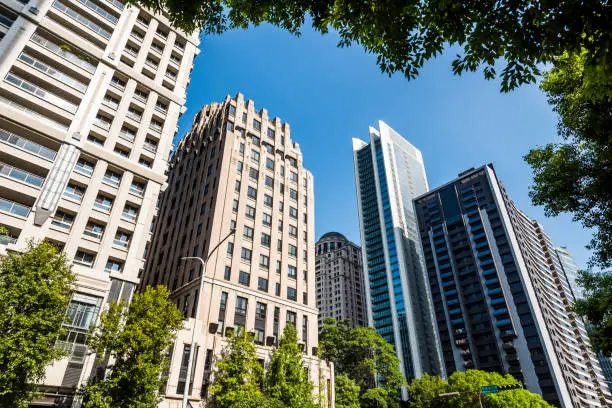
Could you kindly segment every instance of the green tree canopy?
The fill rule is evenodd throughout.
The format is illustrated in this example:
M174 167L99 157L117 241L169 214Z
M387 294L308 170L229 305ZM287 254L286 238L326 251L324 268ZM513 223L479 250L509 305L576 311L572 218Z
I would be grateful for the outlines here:
M401 387L406 383L399 367L399 361L393 347L371 328L360 327L351 329L346 322L337 322L332 318L326 318L319 337L319 345L323 357L331 360L335 364L336 372L347 374L360 388L362 394L371 388L380 387L389 391L388 395L392 398L397 398Z
M468 370L464 372L456 372L452 374L447 382L436 376L426 375L412 381L409 387L409 407L420 408L436 407L441 408L473 408L479 406L479 398L482 386L491 385L503 385L516 384L517 380L510 375L503 376L495 372L488 372L477 370ZM497 408L501 407L512 408L553 408L538 395L523 389L514 389L484 396L481 399L483 408ZM459 395L440 398L439 395L458 391Z
M605 268L612 267L612 75L605 78L599 76L597 70L587 65L587 55L583 54L564 54L555 60L555 66L546 74L541 86L558 117L558 132L563 141L532 150L524 157L534 173L534 183L529 194L534 204L543 205L547 215L555 216L561 213L572 213L575 221L581 222L583 226L594 230L594 236L589 246L595 252L590 265Z
M242 330L231 335L219 361L215 362L215 369L214 382L211 388L213 407L218 408L258 408L264 401L261 386L263 379L263 368L257 358L255 344L251 333Z
M358 385L345 374L340 374L335 377L335 408L360 408L360 402L359 398L360 394L360 389Z
M341 0L196 0L188 2L177 0L130 0L131 3L151 8L159 12L166 10L172 23L190 32L201 29L206 34L217 34L229 29L269 23L297 34L307 20L318 31L324 33L334 30L340 37L338 45L342 47L359 44L368 52L377 55L377 64L384 73L402 72L407 78L415 78L426 61L438 55L448 46L458 46L460 53L453 62L452 69L457 74L482 68L486 78L494 78L499 67L503 90L509 90L521 84L535 81L539 64L551 61L565 51L578 52L585 48L588 59L610 78L610 46L612 35L609 24L609 6L607 1L593 0L562 0L551 2L513 1L498 2L488 1L401 1L397 0L375 1Z
M62 332L61 327L72 292L71 285L75 279L68 261L53 245L47 242L36 243L30 242L24 253L10 252L0 259L0 407L20 408L28 406L28 402L34 397L35 384L43 378L46 366L54 360L61 357L63 353L54 347L54 342Z
M361 397L361 408L389 408L393 407L397 405L397 403L390 404L389 401L394 399L391 399L388 391L380 387L376 387L367 390Z
M162 374L169 364L167 352L173 343L177 332L183 325L183 315L169 299L169 290L162 285L156 288L149 287L142 293L135 293L129 308L124 302L111 304L108 310L102 313L99 326L96 328L89 344L98 355L100 362L112 356L115 360L110 376L103 380L96 380L81 389L85 408L155 408L160 400L158 390L165 384L166 379Z
M598 274L586 272L582 271L577 282L585 289L585 294L584 298L576 301L573 306L574 311L585 318L589 324L588 327L589 336L594 349L603 353L608 356L612 356L612 275L610 272Z
M313 386L309 379L308 370L304 367L303 358L303 353L298 344L297 337L297 331L291 324L287 324L279 341L278 347L273 350L265 379L265 392L271 398L279 401L287 408L314 408L316 405L313 400Z

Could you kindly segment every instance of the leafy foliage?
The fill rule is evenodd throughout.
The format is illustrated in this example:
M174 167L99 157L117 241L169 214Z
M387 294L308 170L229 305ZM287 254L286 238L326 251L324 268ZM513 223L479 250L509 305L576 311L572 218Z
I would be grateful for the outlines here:
M317 407L312 398L313 386L309 379L308 373L304 366L302 357L303 353L298 344L297 337L297 331L291 324L287 324L279 341L278 347L273 350L267 373L265 379L265 392L269 397L279 401L287 408L312 408Z
M464 372L456 372L452 374L447 382L436 376L426 375L412 381L408 388L410 397L408 406L412 408L426 408L430 407L449 408L471 408L479 406L478 400L481 390L480 386L493 385L505 385L518 383L511 375L503 376L495 372L486 372L478 370L468 370ZM523 389L514 389L484 396L482 398L483 408L496 408L500 407L513 408L531 407L536 408L553 408L538 395ZM437 397L441 394L459 391L460 395L443 398Z
M9 235L9 231L7 227L3 225L0 225L0 236L7 236Z
M0 258L0 407L15 408L27 407L30 400L34 397L35 384L43 378L46 366L54 360L61 357L63 353L54 347L54 342L62 332L61 327L72 292L71 284L75 281L69 262L53 245L47 242L34 243L30 242L24 253L11 252Z
M577 282L585 289L585 294L584 298L576 301L573 306L574 311L578 314L586 318L589 323L589 336L594 349L603 353L608 356L612 355L612 273L609 272L600 274L590 273L582 271Z
M595 252L590 265L607 268L612 266L612 105L612 76L605 77L601 72L588 65L586 53L580 54L565 54L555 60L555 66L546 74L541 86L554 110L559 115L558 132L564 142L531 150L525 158L536 176L530 194L534 204L544 206L547 215L554 216L563 213L572 213L575 220L594 230L594 236L589 246Z
M340 374L335 377L335 404L336 408L360 408L360 400L359 402L360 389L358 385L345 374Z
M159 401L158 391L166 381L162 373L169 363L167 351L173 344L176 333L183 325L183 315L169 299L169 290L162 285L156 288L149 287L142 293L136 293L129 307L124 302L112 304L101 316L100 322L89 344L101 361L111 357L115 360L111 373L106 379L93 381L81 390L84 400L83 407L88 408L155 408Z
M256 350L252 334L242 330L230 336L228 343L223 352L222 357L215 365L216 369L213 385L210 390L213 395L213 403L215 408L248 408L261 406L263 402L263 395L260 387L263 380L263 368L257 359Z
M346 374L359 387L363 405L363 397L368 390L379 387L386 393L379 390L369 395L375 396L385 395L390 407L397 403L401 387L406 383L399 367L399 361L393 347L370 327L350 328L347 322L338 322L332 318L326 318L319 336L319 345L323 358L333 361L337 373Z
M394 406L398 404L390 405L389 401L393 399L389 398L388 391L382 388L378 387L369 389L362 395L361 400L361 408L390 408Z
M438 1L396 0L374 1L346 0L196 0L189 2L178 0L130 0L131 3L151 8L159 12L166 9L172 23L189 32L202 29L205 34L217 34L233 28L243 28L268 22L297 35L307 20L321 34L335 30L340 37L338 46L362 45L366 52L377 55L377 63L382 71L389 74L400 72L408 78L415 78L426 61L437 56L449 45L461 47L462 51L452 63L453 72L459 74L482 68L486 79L496 78L498 66L503 64L500 73L503 91L508 91L519 85L535 81L535 76L539 74L537 64L548 62L565 51L578 52L585 48L590 64L609 77L612 71L609 45L612 35L609 25L608 1L590 0L563 0L552 2L510 1Z

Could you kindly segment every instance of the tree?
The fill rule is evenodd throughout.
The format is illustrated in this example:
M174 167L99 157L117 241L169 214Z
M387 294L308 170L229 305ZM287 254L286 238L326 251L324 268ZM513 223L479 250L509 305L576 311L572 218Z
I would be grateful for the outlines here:
M109 308L101 314L99 326L94 330L89 346L96 352L100 361L114 361L110 375L105 379L95 379L79 391L84 398L83 407L88 408L155 408L160 400L158 392L167 380L162 374L169 364L167 352L172 345L178 330L182 328L183 315L169 298L170 291L164 285L156 288L149 287L142 293L135 293L129 308L124 302L111 304Z
M340 374L335 377L335 408L360 408L360 400L359 402L360 389L358 385L345 374Z
M436 376L426 376L413 380L409 387L410 400L409 407L463 408L471 408L479 406L479 395L481 395L481 387L488 385L503 385L516 384L517 380L510 375L503 376L495 372L488 372L477 370L468 370L464 372L456 372L452 374L447 382ZM496 394L491 394L481 397L482 408L497 408L501 407L512 408L530 407L535 408L553 408L538 395L523 389L515 389L500 392ZM439 394L458 392L460 394L440 399Z
M265 392L271 398L275 399L284 404L283 406L287 408L315 408L316 406L312 398L313 386L309 379L308 371L304 366L302 357L303 353L298 344L297 339L297 331L291 324L287 324L279 341L278 347L273 350L265 380Z
M369 389L362 395L361 400L361 408L390 408L393 406L389 404L390 397L389 399L388 391L379 387Z
M574 311L585 318L588 323L588 331L592 346L595 351L601 352L608 356L612 355L612 272L598 274L581 271L577 283L585 289L585 294L584 298L576 301L573 306Z
M230 336L221 358L215 365L216 370L213 384L211 388L213 407L218 408L253 408L263 406L263 395L261 391L261 386L263 379L263 368L257 359L255 342L251 333L242 330Z
M564 0L552 2L508 1L441 1L394 0L365 2L358 0L200 0L188 2L177 0L131 0L129 2L159 11L166 10L173 24L188 31L202 30L206 34L217 34L233 28L243 28L268 22L297 35L306 21L310 22L315 30L324 33L334 30L340 37L338 45L342 47L359 44L368 52L377 55L377 63L382 71L389 74L400 71L408 78L415 78L425 62L437 56L448 46L462 47L462 52L452 63L453 72L459 74L482 67L485 78L490 79L497 75L496 69L501 67L502 90L506 91L524 83L535 82L535 76L539 74L538 64L550 62L565 51L579 52L584 48L591 64L598 67L602 75L609 77L612 71L609 45L612 39L612 31L609 26L609 8L607 0Z
M350 328L346 322L338 322L334 319L327 318L319 336L319 345L323 356L330 359L335 364L336 372L345 374L359 386L362 395L369 389L380 387L388 392L388 397L394 400L398 398L401 387L406 383L399 367L399 361L393 347L370 327Z
M555 59L554 66L545 76L540 87L546 93L549 102L559 117L558 132L564 141L532 150L524 157L534 172L534 183L529 194L534 204L543 205L548 216L555 216L561 213L572 213L575 221L581 222L584 227L594 230L594 236L589 246L594 252L590 265L608 268L612 266L612 187L612 104L612 76L601 77L595 69L588 66L586 52L579 54L565 54Z
M61 326L71 297L74 278L69 262L52 244L44 241L36 244L31 241L23 253L12 252L0 257L0 407L26 407L35 395L36 383L42 380L47 365L62 356L62 352L54 347L54 342L62 332Z

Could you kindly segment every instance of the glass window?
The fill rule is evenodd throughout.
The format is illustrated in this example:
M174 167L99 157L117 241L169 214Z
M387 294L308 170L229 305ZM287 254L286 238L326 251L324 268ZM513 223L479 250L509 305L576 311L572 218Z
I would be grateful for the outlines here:
M263 215L263 224L266 226L271 226L272 219L270 215L265 213Z
M265 333L266 332L262 329L255 328L253 332L254 336L254 343L258 345L264 345Z
M259 277L258 280L258 290L266 292L268 291L268 280L262 277Z
M249 177L254 180L257 180L259 176L259 171L255 168L251 167L249 170Z
M251 158L253 162L259 163L260 157L260 153L257 151L256 150L252 150L251 153Z
M231 276L231 268L230 266L226 266L224 272L224 279L226 280L230 280Z
M269 248L271 243L271 237L269 234L263 233L262 232L261 239L261 245L264 247Z
M64 196L75 200L79 202L81 202L83 197L85 193L85 188L72 184L68 184L64 192Z
M237 170L238 172L242 172L243 170L243 163L242 161L238 161L237 166Z
M269 207L272 207L273 203L273 198L269 195L265 194L264 197L264 204Z
M289 255L296 257L297 255L297 247L293 245L289 244Z
M123 269L123 262L109 259L105 267L105 272L112 273L110 272L121 273Z
M239 283L246 286L249 286L250 282L250 273L242 271L240 271L239 274Z
M257 189L253 187L249 186L248 189L247 194L249 198L255 199L257 195Z
M261 254L263 255L260 255L260 267L261 267L265 269L269 269L269 257L265 255Z
M293 182L297 183L298 181L298 174L295 172L291 171L290 174L290 180Z
M231 242L229 242L227 248L227 254L231 256L233 254L234 244Z
M296 267L292 265L288 265L288 274L289 278L296 279L297 277L297 269Z
M261 319L266 319L267 309L267 305L263 303L259 302L257 302L256 305L256 318ZM267 281L266 283L266 288L267 286Z
M252 252L250 249L246 248L243 247L241 251L241 259L245 262L251 263Z
M252 240L254 235L254 229L248 226L244 226L244 231L243 236L246 238L250 240Z
M51 224L64 229L70 230L71 227L74 221L74 215L69 214L64 212L60 210L57 210L55 215L51 222Z
M238 211L239 201L236 199L233 200L232 210L235 212L237 212Z
M290 205L289 210L289 216L292 218L297 219L298 215L298 211L295 207L291 207Z
M235 312L237 315L241 315L245 316L247 311L248 299L243 297L238 296L236 302L236 308Z
M269 158L267 158L266 161L266 168L269 169L274 170L274 167L275 163L273 159Z
M297 201L298 197L298 193L297 190L290 188L290 197L293 201Z
M265 181L265 185L270 188L273 188L274 181L272 177L268 176L266 176Z
M84 294L76 293L71 300L65 315L64 321L62 325L65 331L56 342L55 347L67 353L71 362L83 363L87 350L86 344L89 333L89 331L96 322L102 301L101 298L89 296Z
M267 129L267 136L271 138L274 138L275 136L275 130L269 127Z
M289 225L289 235L293 237L297 237L297 233L298 233L297 227L293 226L294 225Z
M251 206L247 205L245 214L247 218L254 219L255 217L255 208Z
M253 128L257 130L260 130L261 128L261 122L255 119L253 121Z
M294 325L292 326L296 327L296 313L291 311L287 311L286 318L286 323L289 324Z
M76 254L74 260L75 263L85 266L90 267L92 267L95 260L95 255L90 253L79 250Z
M296 289L291 287L287 287L287 299L295 301L297 298L297 293Z

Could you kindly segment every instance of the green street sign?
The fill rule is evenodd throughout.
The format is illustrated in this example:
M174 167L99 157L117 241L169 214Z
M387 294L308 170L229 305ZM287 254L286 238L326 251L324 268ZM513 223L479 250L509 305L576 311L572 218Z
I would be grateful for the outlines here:
M493 394L498 392L498 386L496 385L489 385L487 386L481 386L481 393L484 397L484 395Z

